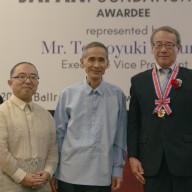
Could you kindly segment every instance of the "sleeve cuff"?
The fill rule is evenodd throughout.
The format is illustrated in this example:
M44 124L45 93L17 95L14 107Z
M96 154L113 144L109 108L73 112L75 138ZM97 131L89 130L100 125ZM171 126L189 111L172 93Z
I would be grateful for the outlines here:
M18 183L19 183L23 180L26 175L26 172L19 168L20 169L16 169L18 170L13 174L12 178Z
M122 178L123 170L122 168L113 168L112 176L114 177L118 177Z
M54 173L53 169L48 167L43 170L47 172L51 175L49 176L52 177Z

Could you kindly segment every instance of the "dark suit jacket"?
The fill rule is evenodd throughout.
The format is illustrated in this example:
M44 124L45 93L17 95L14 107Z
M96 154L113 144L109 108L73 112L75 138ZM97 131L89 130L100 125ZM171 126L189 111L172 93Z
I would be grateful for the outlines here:
M1 95L0 96L0 104L4 103L3 102L3 99Z
M178 88L172 88L169 96L171 100L170 106L173 114L167 115L163 118L160 118L152 112L155 108L154 100L158 98L155 93L152 78L152 70L148 70L135 76L131 80L132 84L130 89L131 97L128 120L128 153L129 157L135 157L141 160L145 175L152 176L156 174L160 166L163 154L164 152L166 158L169 170L174 174L180 176L192 176L192 70L180 67L177 78L182 79L182 86Z

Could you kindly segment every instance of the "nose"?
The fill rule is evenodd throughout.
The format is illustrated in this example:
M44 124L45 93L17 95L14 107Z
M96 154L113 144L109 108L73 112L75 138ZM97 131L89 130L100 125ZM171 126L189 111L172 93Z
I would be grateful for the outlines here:
M96 67L100 67L99 62L97 59L94 63L95 68Z
M31 79L30 76L26 76L25 81L25 82L30 83L31 83Z
M164 44L163 45L161 49L161 52L167 52L167 50Z
M162 46L161 50L166 50L167 52L167 49L165 45L166 44L162 44Z

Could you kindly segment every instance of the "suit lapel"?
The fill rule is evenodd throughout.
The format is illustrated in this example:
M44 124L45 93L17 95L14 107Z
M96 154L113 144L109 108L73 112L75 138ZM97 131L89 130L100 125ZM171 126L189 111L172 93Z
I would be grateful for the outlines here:
M156 94L155 88L152 75L152 71L154 69L152 69L148 71L147 72L147 78L146 82L150 82L148 83L147 84L148 90L148 94L150 94L153 99L154 97L154 103L156 98L157 99L158 98Z

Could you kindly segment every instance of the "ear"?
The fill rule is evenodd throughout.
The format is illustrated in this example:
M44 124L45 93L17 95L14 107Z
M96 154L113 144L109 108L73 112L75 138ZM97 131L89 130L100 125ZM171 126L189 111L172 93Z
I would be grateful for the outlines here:
M177 45L177 53L179 53L181 48L181 45Z
M82 57L80 60L80 67L82 68L86 67L84 65L84 59Z
M12 80L9 80L7 81L9 86L11 87L12 85Z
M110 66L110 62L108 60L107 67L105 68L109 68Z
M153 46L151 44L151 52L153 55Z

